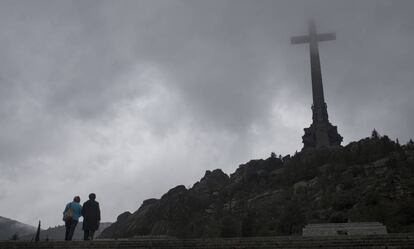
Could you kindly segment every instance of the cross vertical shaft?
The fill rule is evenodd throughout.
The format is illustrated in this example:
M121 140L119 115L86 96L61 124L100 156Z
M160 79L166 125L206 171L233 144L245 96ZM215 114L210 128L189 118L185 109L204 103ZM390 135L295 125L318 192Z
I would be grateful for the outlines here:
M309 41L311 69L312 86L313 100L313 104L314 108L321 109L326 108L325 103L323 90L322 79L320 59L319 54L318 43L318 39L314 22L309 22ZM326 119L323 117L318 113L318 120Z
M318 44L319 41L328 41L337 39L335 33L328 33L318 34L316 30L316 26L314 22L310 20L308 30L308 35L293 37L291 39L291 43L296 44L309 43L311 69L312 91L313 100L312 111L312 118L313 122L310 128L305 128L305 134L303 137L304 148L315 147L317 148L322 147L327 147L340 145L342 138L337 132L337 128L329 123L327 110L327 106L325 102L323 89L321 68Z

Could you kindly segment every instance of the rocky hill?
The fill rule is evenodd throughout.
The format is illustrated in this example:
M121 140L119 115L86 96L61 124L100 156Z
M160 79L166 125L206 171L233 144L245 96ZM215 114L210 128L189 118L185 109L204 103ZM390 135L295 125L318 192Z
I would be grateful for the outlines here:
M34 226L31 226L14 220L3 217L0 216L0 240L10 240L14 235L16 239L17 238L22 235L33 233L36 229Z
M270 236L279 235L298 234L306 223L378 221L384 223L390 232L414 232L414 146L412 142L402 146L386 137L373 136L335 149L315 149L303 151L292 156L280 157L273 155L265 160L254 160L242 165L229 177L219 169L206 172L203 178L189 189L184 186L178 186L170 190L159 199L145 200L139 209L133 213L126 212L120 215L116 222L102 232L101 237L108 238L123 238L127 237L163 235L183 238L196 237Z

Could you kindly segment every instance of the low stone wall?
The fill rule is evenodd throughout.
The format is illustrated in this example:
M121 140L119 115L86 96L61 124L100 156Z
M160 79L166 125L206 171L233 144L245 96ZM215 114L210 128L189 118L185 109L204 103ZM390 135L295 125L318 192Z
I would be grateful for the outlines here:
M303 236L323 236L346 235L382 235L387 234L386 227L382 224L378 222L363 222L359 223L337 223L315 224L309 224L303 228L302 233Z

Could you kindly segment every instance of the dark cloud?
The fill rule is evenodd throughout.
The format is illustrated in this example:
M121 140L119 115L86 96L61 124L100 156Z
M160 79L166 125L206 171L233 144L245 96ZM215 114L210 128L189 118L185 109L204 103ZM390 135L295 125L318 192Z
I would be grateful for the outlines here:
M48 226L59 222L61 207L76 194L86 197L89 192L96 192L102 203L105 220L112 220L124 210L135 210L143 199L160 195L175 184L189 185L199 178L206 169L221 168L231 173L238 164L257 157L265 157L272 151L285 154L300 150L303 129L311 123L311 91L307 45L290 45L290 36L306 34L306 20L315 16L320 32L337 32L337 41L320 43L325 92L331 122L337 125L346 142L368 136L373 127L403 142L410 138L414 124L412 113L414 51L413 5L412 1L374 1L306 0L280 1L267 0L249 1L232 0L202 1L64 1L28 1L1 1L0 6L0 142L0 183L1 215L32 223L41 217ZM26 203L33 203L29 211Z

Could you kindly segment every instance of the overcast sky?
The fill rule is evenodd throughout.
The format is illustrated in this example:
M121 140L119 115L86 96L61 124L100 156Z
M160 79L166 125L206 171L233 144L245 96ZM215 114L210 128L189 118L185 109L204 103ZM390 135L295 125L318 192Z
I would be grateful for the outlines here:
M83 203L90 192L95 192L100 203L104 221L114 221L119 214L127 210L135 211L145 199L160 196L175 185L183 184L189 187L203 176L205 171L220 168L227 173L233 173L238 165L257 158L267 158L273 150L277 154L292 154L302 148L303 129L311 124L311 88L308 45L290 45L290 36L306 34L308 18L315 17L320 32L337 32L337 41L319 43L325 94L330 119L344 138L343 145L370 135L373 128L404 143L413 137L414 117L414 14L414 1L390 0L295 1L259 0L216 0L56 1L11 1L0 1L0 215L34 225L40 219L45 227L60 224L64 206L77 194Z

